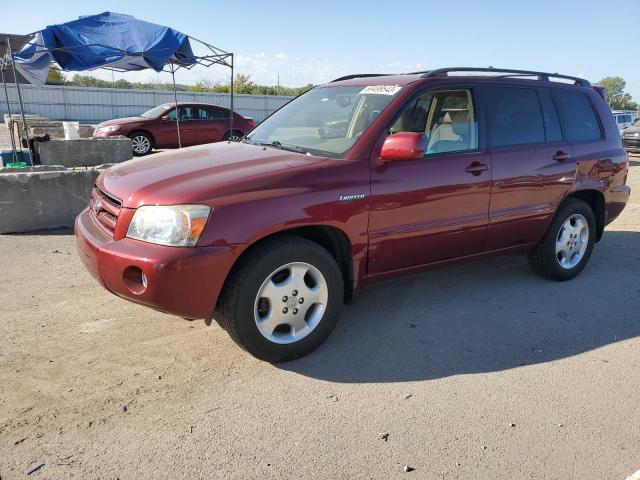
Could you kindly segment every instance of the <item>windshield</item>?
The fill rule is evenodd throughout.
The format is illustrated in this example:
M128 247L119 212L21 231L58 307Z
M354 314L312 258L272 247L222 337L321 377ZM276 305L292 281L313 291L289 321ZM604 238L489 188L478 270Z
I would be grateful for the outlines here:
M266 145L294 151L342 159L355 143L401 89L396 86L342 87L336 86L313 89L290 102L256 127L244 141L253 144Z
M156 107L141 114L140 116L146 118L156 118L163 114L164 112L170 108L171 108L171 105L161 105Z

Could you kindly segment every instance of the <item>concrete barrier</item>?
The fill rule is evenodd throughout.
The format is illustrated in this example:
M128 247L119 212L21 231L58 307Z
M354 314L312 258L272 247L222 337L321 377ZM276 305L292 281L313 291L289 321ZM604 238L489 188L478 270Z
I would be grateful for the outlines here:
M102 165L91 168L73 169L48 166L30 167L23 169L0 169L0 233L19 233L73 226L75 218L87 205L93 185L100 172L112 165Z
M66 167L85 166L95 166L110 163L118 163L132 159L132 144L130 139L123 136L118 137L88 138L69 140L54 138L46 142L36 142L35 146L41 165L61 165Z

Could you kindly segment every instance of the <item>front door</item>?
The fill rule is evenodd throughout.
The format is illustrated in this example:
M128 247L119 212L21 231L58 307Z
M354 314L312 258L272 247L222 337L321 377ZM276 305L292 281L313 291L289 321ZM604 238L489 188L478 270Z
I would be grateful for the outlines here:
M369 229L369 273L374 274L413 267L478 253L482 246L487 226L491 178L491 155L480 147L477 115L472 89L462 89L428 92L409 104L390 128L389 135L401 131L424 132L427 149L423 159L381 164L378 158L372 159L371 207Z
M180 136L180 142L183 147L197 144L197 126L198 122L197 118L198 112L197 107L186 105L179 105L180 116L179 120ZM157 146L161 148L176 148L179 146L176 121L176 110L174 108L169 111L159 120L155 135Z

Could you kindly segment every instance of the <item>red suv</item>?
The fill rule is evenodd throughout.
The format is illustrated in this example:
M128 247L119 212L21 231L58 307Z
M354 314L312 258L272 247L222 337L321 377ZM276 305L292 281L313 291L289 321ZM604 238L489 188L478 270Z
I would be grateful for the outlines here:
M586 80L541 72L457 68L402 75L352 75L313 89L282 107L240 141L195 147L112 168L98 177L89 206L76 220L77 249L86 267L106 289L126 299L187 318L216 319L239 345L263 360L282 361L305 355L320 345L333 329L343 302L365 284L418 271L437 265L499 252L526 252L534 272L561 282L577 275L586 265L596 242L603 236L604 227L621 213L631 192L626 183L628 160L609 106ZM454 75L461 70L474 70L475 75Z
M233 132L231 129L230 110L216 105L193 103L179 103L178 108L179 115L178 120L180 135L180 143L178 139L178 134L175 103L169 103L158 106L138 116L111 120L99 124L93 135L97 137L116 136L123 135L131 138L133 146L133 153L140 156L148 154L153 148L176 148L180 145L187 146L218 142L223 140L238 139L255 126L254 120L234 113L233 122Z

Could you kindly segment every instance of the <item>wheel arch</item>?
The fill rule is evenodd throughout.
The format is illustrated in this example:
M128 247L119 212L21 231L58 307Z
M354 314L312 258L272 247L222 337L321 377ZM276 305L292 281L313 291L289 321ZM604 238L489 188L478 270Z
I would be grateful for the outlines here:
M226 136L233 132L236 132L239 136L240 138L244 137L245 133L242 131L236 128L232 129L234 130L229 129L224 132L222 137L223 139L227 137Z
M352 298L354 291L354 270L351 246L351 243L344 231L336 227L327 225L312 225L289 228L282 230L263 236L256 240L238 256L226 277L225 282L221 291L225 289L226 283L231 276L234 270L243 258L248 255L260 244L276 237L287 236L294 236L304 238L321 246L327 250L335 259L342 273L344 286L344 297L347 302Z
M580 199L589 205L594 213L596 220L596 242L601 239L604 231L605 221L605 200L604 195L600 190L592 189L586 189L573 192L565 198L565 201L570 198Z

